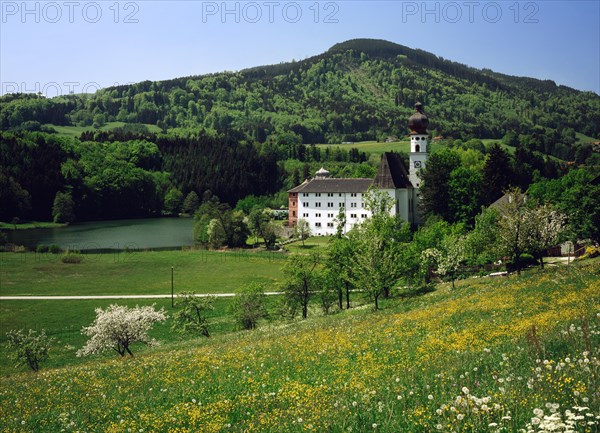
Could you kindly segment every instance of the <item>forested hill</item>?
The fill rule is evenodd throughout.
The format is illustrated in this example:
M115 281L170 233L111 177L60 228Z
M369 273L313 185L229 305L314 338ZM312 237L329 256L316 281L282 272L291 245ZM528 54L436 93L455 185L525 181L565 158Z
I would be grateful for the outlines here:
M555 177L562 172L558 162L547 155L579 164L598 165L599 155L588 142L600 138L600 96L531 78L513 77L448 61L430 53L381 40L356 39L338 44L324 53L307 59L244 70L105 88L94 94L66 95L52 98L31 94L9 94L0 98L0 221L9 221L15 217L49 219L54 199L74 201L75 217L80 220L154 215L178 210L183 197L193 192L200 197L210 191L232 205L249 194L272 195L285 190L310 175L317 165L325 164L334 175L368 177L374 175L375 165L348 164L367 161L368 155L356 148L321 148L312 144L385 140L388 136L404 137L416 100L424 103L432 135L446 137L448 146L460 147L459 138L482 162L486 150L481 142L469 144L469 139L503 138L504 144L517 148L512 164L523 174L517 182L521 188L540 177ZM77 131L78 138L65 136L64 130ZM277 206L284 204L285 194L278 194Z
M262 143L268 139L277 140L281 134L292 132L304 144L376 139L389 135L403 136L406 132L406 117L410 115L417 100L423 102L436 134L458 138L499 138L511 130L519 134L535 134L542 151L567 158L567 148L553 149L558 144L570 144L568 128L592 137L600 136L600 97L592 92L582 92L547 81L509 76L486 70L479 70L440 58L431 53L380 40L357 39L338 44L323 54L300 61L243 70L154 82L149 81L104 89L93 95L74 95L39 101L7 95L3 98L0 122L3 129L15 128L27 121L65 125L71 124L91 126L111 121L154 124L166 130L174 127L193 128L201 127L214 131L237 131L245 138Z

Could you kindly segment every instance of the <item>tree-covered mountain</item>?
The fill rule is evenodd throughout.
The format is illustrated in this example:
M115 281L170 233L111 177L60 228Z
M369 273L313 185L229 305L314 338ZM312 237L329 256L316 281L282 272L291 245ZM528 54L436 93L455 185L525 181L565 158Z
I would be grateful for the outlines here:
M430 121L430 131L435 135L467 141L472 138L504 138L505 143L519 148L529 161L543 154L580 162L599 160L591 145L578 143L577 133L600 138L600 96L532 78L513 77L452 62L423 51L380 40L359 39L337 44L325 53L303 60L243 70L105 88L91 95L66 95L49 99L37 94L13 94L0 97L1 154L2 182L11 199L38 217L49 216L52 191L68 190L79 203L79 215L109 217L146 215L160 210L165 191L175 187L185 194L193 190L200 196L209 190L231 204L248 194L265 195L284 189L307 174L310 167L300 175L298 166L283 161L296 160L302 162L363 162L367 157L356 149L349 152L324 152L310 144L383 139L391 135L402 137L408 133L406 123L417 100L423 102ZM53 125L72 125L90 129L77 140L52 136ZM41 175L36 160L42 148L52 152L46 175ZM148 151L150 143L156 155L152 166L145 166L134 155ZM128 194L151 189L157 193L157 200L143 201ZM116 131L102 132L98 128L113 120L128 124ZM164 132L153 135L139 124L155 124ZM29 171L49 178L32 185ZM91 161L86 166L67 161ZM4 211L4 220L16 212ZM524 178L531 180L534 173L524 173ZM126 204L132 210L119 210Z

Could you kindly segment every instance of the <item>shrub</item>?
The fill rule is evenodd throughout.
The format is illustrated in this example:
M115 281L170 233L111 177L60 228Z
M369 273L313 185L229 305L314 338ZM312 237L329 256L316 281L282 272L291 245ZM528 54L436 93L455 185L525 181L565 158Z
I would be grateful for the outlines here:
M585 249L585 253L583 254L581 258L592 258L596 257L600 255L600 246L587 246Z
M53 244L48 247L49 248L49 252L53 254L60 254L62 251L61 247L59 245Z
M49 247L46 245L41 244L37 246L36 251L38 253L45 253L49 252Z
M82 255L78 253L68 252L61 257L61 261L64 263L71 264L79 264L83 260L83 256Z

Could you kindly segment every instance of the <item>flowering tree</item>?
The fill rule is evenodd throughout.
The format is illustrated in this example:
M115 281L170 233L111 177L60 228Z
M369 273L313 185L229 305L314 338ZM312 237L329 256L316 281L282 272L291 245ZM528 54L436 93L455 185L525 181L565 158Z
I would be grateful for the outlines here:
M551 207L546 205L539 206L527 203L527 197L517 189L507 190L510 200L500 210L501 214L498 226L499 232L499 251L507 254L512 258L518 273L520 269L520 257L523 252L530 252L540 263L543 268L543 254L548 248L557 244L564 229L565 216Z
M533 207L527 213L528 219L525 232L526 236L528 251L539 261L541 269L544 267L543 256L547 249L558 244L561 236L565 228L566 216L560 212L547 205Z
M430 248L422 252L422 259L431 264L436 268L436 273L443 276L450 276L452 283L452 288L455 289L455 283L456 272L459 268L461 264L465 259L465 248L466 238L463 236L455 236L449 235L444 238L440 248Z
M126 353L133 356L129 345L136 342L141 342L151 345L157 344L156 340L149 338L148 332L156 322L164 322L167 318L163 308L157 312L153 306L147 306L130 308L126 306L110 305L107 309L97 308L95 321L89 326L82 329L83 334L91 337L83 348L76 353L80 357L112 349L124 357Z
M38 371L40 362L44 361L48 358L48 354L52 339L47 337L44 329L39 334L31 328L26 335L23 330L11 330L6 334L7 340L7 347L10 351L10 355L16 363L15 368L20 366L26 364L34 371Z

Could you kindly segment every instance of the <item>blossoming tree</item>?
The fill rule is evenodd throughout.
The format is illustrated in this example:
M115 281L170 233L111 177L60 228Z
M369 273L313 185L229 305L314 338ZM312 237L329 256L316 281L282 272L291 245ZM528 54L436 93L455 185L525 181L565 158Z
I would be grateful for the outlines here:
M77 356L85 356L111 349L123 356L127 353L133 357L130 345L136 342L141 342L151 345L157 344L156 340L149 338L148 332L156 322L164 322L167 318L163 308L157 312L153 306L146 306L130 308L126 306L110 305L107 309L97 308L95 321L90 326L82 328L82 333L90 337L86 345L77 352Z

